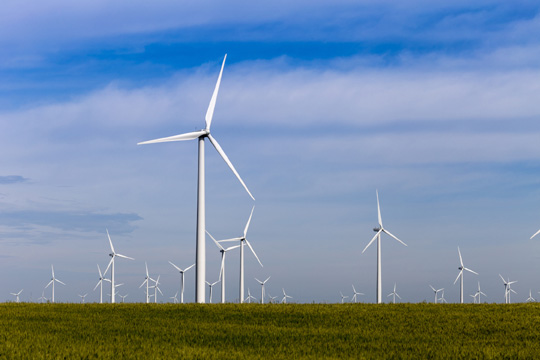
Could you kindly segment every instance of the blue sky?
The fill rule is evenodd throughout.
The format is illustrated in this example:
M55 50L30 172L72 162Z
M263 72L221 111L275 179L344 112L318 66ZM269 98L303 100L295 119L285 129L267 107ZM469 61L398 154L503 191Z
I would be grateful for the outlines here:
M409 245L405 247L390 239L383 239L383 294L391 293L394 281L404 301L432 300L429 284L444 289L448 301L458 301L459 286L451 284L457 275L459 245L466 265L481 274L466 277L466 295L474 293L478 279L489 301L503 301L504 289L498 273L517 281L515 300L527 299L529 288L538 293L540 241L528 239L540 226L540 128L539 5L532 1L433 2L340 1L254 2L235 1L224 4L166 1L150 4L140 1L97 2L56 0L45 5L35 1L8 1L0 17L0 160L0 270L11 275L3 278L4 300L23 287L22 300L37 299L50 278L50 264L67 287L56 287L59 301L78 301L77 293L91 292L86 300L95 301L99 294L91 291L97 280L96 264L106 267L108 250L105 228L109 229L117 250L137 260L118 262L117 275L130 301L143 301L144 260L148 262L151 274L161 274L166 300L174 294L180 280L168 260L187 267L195 260L196 142L136 146L136 142L200 129L224 54L228 54L212 130L257 200L249 237L265 267L260 268L253 257L246 256L246 285L256 294L261 290L253 279L272 276L267 288L271 294L279 294L283 286L298 302L339 302L339 292L352 292L351 284L366 295L362 301L375 301L375 247L361 254L377 221L375 191L379 188L384 225ZM215 151L207 147L207 229L220 239L241 234L253 203ZM227 299L237 299L238 254L230 254L227 264ZM219 252L208 242L208 281L218 277ZM186 299L194 299L194 273L187 273Z

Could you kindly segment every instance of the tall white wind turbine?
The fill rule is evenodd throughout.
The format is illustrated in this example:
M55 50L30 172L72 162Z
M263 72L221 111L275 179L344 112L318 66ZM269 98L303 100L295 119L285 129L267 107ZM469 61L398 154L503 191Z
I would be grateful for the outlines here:
M264 299L265 293L264 291L265 287L265 283L269 280L271 276L269 276L266 280L262 281L261 281L256 278L254 279L259 282L261 286L261 304L264 304Z
M120 254L116 253L113 246L112 241L109 234L108 229L106 229L107 234L110 245L111 251L112 252L108 255L112 257L107 268L105 271L106 274L110 266L111 268L111 303L115 303L116 288L115 283L115 258L118 257L127 259L134 260L133 258Z
M433 290L435 295L434 302L436 305L437 301L437 296L438 292L442 291L445 289L443 288L439 289L435 289L433 286L429 285L432 290Z
M217 241L220 243L225 242L233 242L240 241L240 266L239 289L239 298L241 303L243 303L244 295L244 243L247 244L253 254L261 266L262 268L263 266L261 262L250 243L247 239L247 234L254 210L254 207L253 207L249 218L246 224L243 235L244 236L235 238Z
M9 293L12 295L16 297L16 303L19 303L19 297L23 290L22 288L18 293Z
M47 284L45 288L46 288L52 284L52 295L51 300L53 304L55 301L55 282L57 282L63 285L67 285L66 284L59 280L55 278L54 270L53 265L51 265L52 275L51 281Z
M221 257L221 268L220 272L221 286L221 303L225 303L225 260L226 254L227 252L236 248L240 247L240 245L230 246L232 247L225 248L207 231L205 232L209 235L216 245L220 250L222 256Z
M460 302L462 305L464 301L463 296L464 296L463 289L463 280L464 270L466 270L477 275L479 274L474 271L470 269L469 269L464 266L462 258L459 247L458 248L458 252L460 260L460 265L458 268L460 271L454 283L455 284L459 278L461 278L460 283Z
M382 303L382 291L381 254L381 233L385 233L399 242L404 245L407 246L404 242L399 239L383 227L378 194L378 189L376 192L377 197L378 217L378 223L379 227L373 229L376 233L375 235L362 252L363 254L371 244L377 239L377 303Z
M174 264L170 261L168 262L181 273L181 282L180 299L180 303L184 304L184 280L185 280L184 276L185 272L192 268L192 267L196 265L194 264L188 267L183 270Z
M204 141L207 137L214 147L232 171L243 186L251 198L255 200L231 162L215 138L212 137L210 129L215 107L225 62L227 54L225 55L218 78L205 118L206 127L202 130L138 143L138 145L164 142L191 140L198 139L198 183L197 206L197 221L196 244L196 302L201 303L205 302L206 263L205 234L206 227L205 224L205 150Z
M92 290L95 291L99 285L100 287L100 303L104 302L103 301L103 281L107 281L110 282L110 280L105 278L105 274L102 274L102 273L98 264L97 266L99 275L99 280L94 289Z

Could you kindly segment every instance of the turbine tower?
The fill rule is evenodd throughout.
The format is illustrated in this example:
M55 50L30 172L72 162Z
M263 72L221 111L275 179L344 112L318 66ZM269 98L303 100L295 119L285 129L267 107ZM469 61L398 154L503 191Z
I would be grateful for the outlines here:
M47 284L45 288L52 284L52 295L51 300L53 304L55 301L55 282L57 282L61 284L66 285L66 284L59 280L55 278L53 265L51 265L52 275L51 281Z
M381 257L381 233L383 232L390 236L402 244L407 246L404 242L399 239L383 227L382 222L379 200L378 191L376 191L377 198L378 216L378 223L379 227L372 230L376 232L375 235L362 252L363 254L371 244L377 239L377 303L382 303L382 290Z
M184 304L184 276L185 272L192 268L192 267L196 265L194 264L188 267L183 270L174 264L170 261L169 262L170 264L180 272L181 276L181 292L180 290L181 295L180 299L180 303Z
M108 232L108 229L106 229L107 234L109 241L111 249L111 253L108 255L112 257L107 268L105 271L106 274L110 266L111 268L111 303L115 303L116 288L115 283L115 257L118 257L127 259L134 260L133 258L120 254L116 253L113 246L110 236Z
M240 241L240 261L239 294L239 298L241 303L245 302L244 301L244 243L247 244L253 254L256 258L262 268L263 266L261 262L250 243L246 238L248 229L253 215L254 207L253 207L249 218L246 224L243 235L244 236L235 238L217 241L220 243L225 242L233 242Z
M463 295L464 297L463 288L463 275L464 275L463 271L466 270L477 275L479 274L472 270L465 267L463 263L462 258L459 247L458 248L458 252L460 260L460 265L458 268L460 271L454 283L455 284L459 278L461 278L460 285L460 303L463 304L464 300Z
M233 250L234 249L240 247L240 245L236 245L231 247L225 248L217 241L215 239L208 231L205 232L209 235L216 245L220 250L222 256L221 259L221 268L220 272L221 284L221 303L225 303L225 259L227 251Z
M205 118L206 127L202 130L138 143L138 145L164 142L191 140L198 139L198 183L197 206L196 254L196 303L205 303L206 264L205 233L205 151L205 139L208 138L214 147L238 179L252 199L255 200L231 162L215 138L212 137L210 129L219 89L226 58L225 54L218 78Z

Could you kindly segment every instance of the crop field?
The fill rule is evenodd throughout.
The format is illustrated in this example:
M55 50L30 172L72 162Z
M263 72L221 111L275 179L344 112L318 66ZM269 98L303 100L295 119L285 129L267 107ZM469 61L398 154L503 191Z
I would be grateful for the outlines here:
M480 359L503 358L538 358L540 351L540 304L478 304L458 305L412 304L270 304L266 305L252 304L184 304L58 304L0 303L0 358L15 359L74 359L127 358L153 359L190 358L237 359L273 359L420 358L476 358Z

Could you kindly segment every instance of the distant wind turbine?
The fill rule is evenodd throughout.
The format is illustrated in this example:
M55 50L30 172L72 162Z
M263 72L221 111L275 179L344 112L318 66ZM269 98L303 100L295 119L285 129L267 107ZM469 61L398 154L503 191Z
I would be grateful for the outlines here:
M212 290L213 286L220 282L221 280L222 279L218 279L216 282L212 283L209 283L207 280L206 282L209 287L209 303L212 303Z
M363 254L371 244L377 239L377 303L382 303L382 280L381 249L381 233L385 233L399 242L404 245L407 246L404 242L399 239L383 227L378 194L378 189L376 192L377 199L378 217L378 223L379 227L372 230L376 232L375 235L362 252Z
M388 293L388 297L393 296L393 302L395 305L396 295L401 301L401 297L397 294L396 289L396 283L395 283L393 292L389 294Z
M51 266L52 274L52 278L50 282L47 284L45 288L46 288L52 284L52 296L51 300L53 304L55 301L55 282L57 282L63 285L67 285L66 284L59 280L55 278L54 269L52 264Z
M464 296L463 289L463 280L464 270L466 270L477 275L479 274L470 269L466 268L463 264L463 262L459 247L458 248L458 252L460 260L460 265L458 268L460 271L454 283L455 284L459 278L461 278L460 283L460 302L462 305L464 301L463 296Z
M287 301L287 298L291 298L292 300L292 296L287 295L283 287L282 289L283 293L283 297L281 303L285 303L286 305Z
M154 289L154 300L156 304L157 302L157 292L161 293L162 297L164 295L159 287L160 282L159 284L160 275L158 275L157 279L156 279L153 287Z
M102 274L100 269L99 265L97 265L99 276L99 280L98 282L93 290L94 291L96 290L99 285L100 287L100 303L104 302L103 301L103 281L107 281L110 282L110 280L105 278L105 274Z
M341 304L343 304L345 299L349 297L350 296L346 296L342 294L344 293L340 292L341 300Z
M256 278L254 279L259 282L261 286L261 304L264 304L264 299L265 293L264 291L265 287L265 283L269 280L271 276L269 276L266 280L262 281L261 281Z
M480 305L481 301L481 295L483 295L487 297L487 295L481 291L480 284L478 281L478 289L475 295L476 296L477 294L478 298L478 302Z
M355 304L357 301L357 296L360 295L364 295L363 293L357 292L353 284L352 286L354 295L353 296L351 300L352 302L353 300Z
M256 300L256 298L251 295L250 292L250 291L248 287L248 295L246 299L244 300L247 301L249 303L251 303L251 299Z
M437 301L437 296L438 292L442 291L445 289L443 288L439 289L435 289L432 285L429 285L432 290L433 290L435 295L434 302L436 305Z
M110 266L111 268L111 303L115 303L116 288L115 283L115 258L118 257L127 259L134 260L133 258L120 254L116 253L113 246L111 238L109 234L108 229L106 229L107 234L110 245L111 251L112 252L108 255L112 257L107 268L105 271L106 274Z
M125 299L128 295L129 294L123 295L118 294L122 299L122 303L126 302L125 301Z
M42 304L43 302L48 300L44 295L44 291L42 291L42 293L41 297L38 298L38 299Z
M244 231L243 236L235 238L222 240L218 241L219 243L228 242L233 242L240 241L240 260L239 293L239 299L242 304L244 297L244 243L247 244L253 254L261 266L262 268L263 266L261 262L250 243L246 238L247 234L254 210L254 207L253 207L249 218L246 224Z
M532 297L532 291L530 288L529 297L526 301L527 302L533 302L537 301Z
M16 303L19 303L19 296L23 291L25 289L21 289L18 293L9 293L12 295L16 297Z
M503 282L505 289L505 303L509 304L510 303L510 293L512 292L517 293L512 289L511 288L511 284L518 282L516 281L510 281L508 278L508 281L504 279L502 275L500 273L499 275Z
M194 266L196 265L194 264L188 267L183 270L174 264L170 261L168 262L181 273L181 282L180 299L180 303L184 304L184 283L185 279L184 276L185 272L186 272Z
M205 235L206 224L205 226L205 151L204 140L208 138L216 150L227 164L253 200L255 200L231 162L215 138L212 137L210 130L220 84L227 54L225 55L214 91L205 117L205 129L193 132L142 142L137 145L166 142L190 140L198 139L198 183L197 206L197 221L196 244L196 302L201 303L205 303L206 262Z
M140 288L146 284L146 303L149 303L149 296L150 298L149 290L150 286L149 281L154 281L154 282L156 281L149 276L148 267L146 262L145 260L146 274L145 279L143 282L139 287Z
M172 299L174 304L178 303L178 297L177 299L178 292L178 290L175 295L172 297L169 298Z
M444 297L444 290L442 290L441 295L441 297L437 300L441 303L447 303L446 299Z
M225 261L226 253L231 250L232 250L241 246L242 245L237 245L226 248L225 248L207 231L205 232L209 235L216 245L220 250L222 256L221 257L221 268L220 272L221 286L221 303L225 303Z
M87 293L83 295L79 294L78 295L80 298L81 296L81 302L84 303L85 303L85 298L88 294Z

